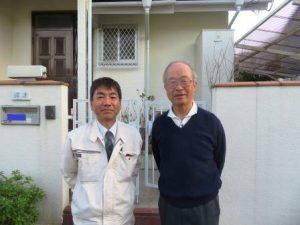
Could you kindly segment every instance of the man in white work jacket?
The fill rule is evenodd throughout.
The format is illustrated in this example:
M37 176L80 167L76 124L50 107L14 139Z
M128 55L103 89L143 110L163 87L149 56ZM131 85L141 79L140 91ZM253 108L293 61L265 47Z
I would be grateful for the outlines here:
M121 90L119 84L113 79L107 77L103 77L93 81L90 91L90 100L91 108L95 115L95 120L88 124L75 129L68 134L64 147L64 151L61 170L65 180L71 188L73 193L71 206L74 225L134 225L134 218L133 211L134 207L135 185L135 179L138 172L140 151L142 142L139 132L134 128L115 119L121 108ZM112 144L111 150L106 149ZM106 136L110 133L109 138Z

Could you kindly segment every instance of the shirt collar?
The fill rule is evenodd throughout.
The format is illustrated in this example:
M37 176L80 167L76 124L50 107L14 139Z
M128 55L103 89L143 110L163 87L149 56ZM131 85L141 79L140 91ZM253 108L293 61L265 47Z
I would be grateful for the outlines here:
M96 120L97 124L99 130L101 135L103 136L101 137L104 137L106 133L108 130L108 129L103 126L98 120ZM117 122L115 122L111 128L109 129L113 134L115 138L116 136L117 126Z
M196 114L198 109L196 104L193 100L193 104L192 107L188 113L184 118L187 118L192 116ZM172 109L172 106L168 112L167 116L173 118L171 119L178 118L175 114Z

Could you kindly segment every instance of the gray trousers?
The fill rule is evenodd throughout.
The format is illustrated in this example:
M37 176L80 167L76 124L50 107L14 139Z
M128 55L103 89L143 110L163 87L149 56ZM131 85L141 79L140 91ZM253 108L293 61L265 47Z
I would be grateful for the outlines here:
M191 208L178 208L173 206L169 204L161 197L159 199L159 211L160 215L161 225L219 225L219 217L220 213L219 200L217 195L213 200L203 205Z

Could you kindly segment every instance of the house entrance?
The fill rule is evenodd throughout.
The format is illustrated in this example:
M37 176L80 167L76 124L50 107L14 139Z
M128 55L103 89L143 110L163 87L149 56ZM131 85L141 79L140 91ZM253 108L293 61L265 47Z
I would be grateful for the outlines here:
M77 62L76 64L77 55L75 43L76 41L76 13L33 13L33 64L38 65L44 65L47 69L47 80L63 81L69 84L68 103L68 113L71 114L71 110L73 107L73 99L77 99ZM72 124L69 120L69 129L72 129Z

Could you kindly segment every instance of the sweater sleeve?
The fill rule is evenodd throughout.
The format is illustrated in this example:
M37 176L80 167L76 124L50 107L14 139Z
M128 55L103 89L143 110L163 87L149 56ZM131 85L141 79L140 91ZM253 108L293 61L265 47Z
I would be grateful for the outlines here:
M217 135L216 146L214 155L215 159L220 175L221 175L224 165L225 161L226 147L226 139L224 129L220 121L221 120L217 120Z
M160 170L160 153L158 147L157 132L156 133L157 127L156 129L157 125L157 121L154 121L151 134L152 138L152 150L154 158L155 159L158 170Z

